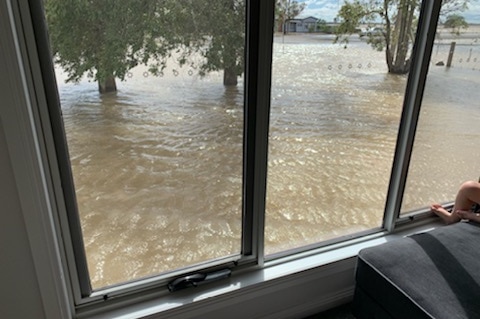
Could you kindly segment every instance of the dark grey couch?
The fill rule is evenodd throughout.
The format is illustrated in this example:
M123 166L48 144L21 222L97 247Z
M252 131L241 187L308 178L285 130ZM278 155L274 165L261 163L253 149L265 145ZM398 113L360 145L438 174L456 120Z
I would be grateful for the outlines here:
M473 223L460 222L452 225L441 227L425 233L417 234L363 250L359 253L356 272L356 285L353 306L354 315L359 319L376 318L394 318L403 319L426 318L443 318L447 319L466 318L480 318L480 225Z

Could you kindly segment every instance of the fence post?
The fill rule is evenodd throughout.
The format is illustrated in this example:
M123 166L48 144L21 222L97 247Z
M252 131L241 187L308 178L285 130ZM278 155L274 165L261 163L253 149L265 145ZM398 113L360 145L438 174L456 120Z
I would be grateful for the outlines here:
M447 65L445 66L450 67L451 65L451 64L453 56L454 50L455 50L456 42L452 42L450 48L449 54L448 56Z

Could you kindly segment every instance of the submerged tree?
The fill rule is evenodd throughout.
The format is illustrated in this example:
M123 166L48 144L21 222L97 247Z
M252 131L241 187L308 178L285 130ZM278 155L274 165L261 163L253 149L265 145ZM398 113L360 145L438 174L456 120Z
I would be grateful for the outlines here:
M451 33L456 35L460 35L461 31L461 29L467 29L469 24L465 21L464 17L458 14L452 14L448 16L447 17L444 23L444 27L449 28L451 29Z
M203 2L203 8L199 9L196 14L195 20L197 24L196 33L202 35L194 42L197 50L205 60L199 67L200 75L204 75L209 72L223 70L223 84L227 86L237 85L239 76L243 74L244 68L245 26L245 0L205 0L198 2ZM202 41L198 41L201 37Z
M368 40L366 41L379 51L385 49L386 61L389 73L402 74L408 73L410 66L412 45L414 40L416 27L421 1L419 0L387 0L383 1L369 0L356 0L352 2L345 2L339 11L338 15L340 24L337 30L337 36L336 41L344 42L348 42L348 36L355 33L361 23L373 24L381 21L382 27L373 32L367 34ZM444 0L442 6L443 13L456 11L465 9L469 0Z
M245 18L245 6L242 0L101 0L49 0L44 3L55 63L61 66L68 74L67 82L79 81L84 75L98 82L99 91L103 93L116 91L116 79L124 80L129 70L141 64L149 66L150 71L158 74L166 67L167 59L176 59L181 66L190 63L202 76L212 71L224 71L224 85L236 85L238 76L243 73L244 60ZM198 55L204 58L199 62L192 57Z
M84 75L97 81L100 93L116 91L116 78L123 80L130 69L140 64L146 64L151 60L155 60L162 65L173 47L172 41L166 37L169 35L159 22L166 13L156 0L103 0L99 1L85 0L49 0L44 3L54 59L68 74L68 81L79 81Z
M168 14L161 23L168 25L170 38L175 48L174 53L179 65L183 66L187 65L197 70L200 76L204 76L210 72L223 71L223 85L228 86L237 85L239 76L243 75L244 67L245 25L245 0L164 0L163 5L168 7ZM159 73L158 65L153 64L150 69L155 73Z

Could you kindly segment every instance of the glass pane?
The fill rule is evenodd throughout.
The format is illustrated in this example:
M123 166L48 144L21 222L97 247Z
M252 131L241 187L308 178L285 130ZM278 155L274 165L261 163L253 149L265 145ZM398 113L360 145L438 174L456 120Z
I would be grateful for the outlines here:
M235 0L181 1L152 1L122 0L78 1L48 0L46 8L63 113L89 270L93 287L98 288L230 256L241 254L243 123L244 2Z
M331 20L325 20L319 14L315 17L309 12L327 12L330 7L314 7L312 11L307 7L296 19L286 18L290 13L288 9L295 1L277 1L277 31L274 38L273 74L269 147L266 229L266 253L270 254L306 245L347 236L381 226L407 77L403 69L396 64L387 67L385 48L385 25L378 22L378 15L370 24L367 17L350 28L340 22L348 20L346 16L333 23L333 17L348 4L339 5ZM333 43L336 31L340 32L341 28L352 33L348 38L348 43ZM411 53L412 43L405 39L406 57ZM392 41L399 32L391 25ZM406 60L395 55L395 59L404 64ZM418 7L412 7L413 14L418 16ZM393 9L391 22L398 16ZM413 33L416 26L412 23L410 27Z
M474 18L480 13L478 5L472 5L468 11L457 13L460 18L445 16L441 18L442 23L438 26L415 140L402 208L402 215L418 209L428 207L433 203L442 203L453 201L460 184L467 180L478 180L480 173L480 150L477 145L480 134L480 109L477 104L480 99L479 83L480 57L480 30ZM452 24L453 18L458 22Z

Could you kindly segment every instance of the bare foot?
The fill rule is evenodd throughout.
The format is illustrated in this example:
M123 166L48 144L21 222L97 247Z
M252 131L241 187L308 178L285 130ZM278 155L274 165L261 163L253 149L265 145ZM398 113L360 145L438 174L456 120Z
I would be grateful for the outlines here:
M432 204L430 208L431 208L431 211L440 217L452 214L446 210L442 205L438 204L434 203L436 204Z
M452 214L449 212L439 204L436 203L431 205L431 211L441 218L445 223L450 224L456 222L460 220L459 216L455 214Z

